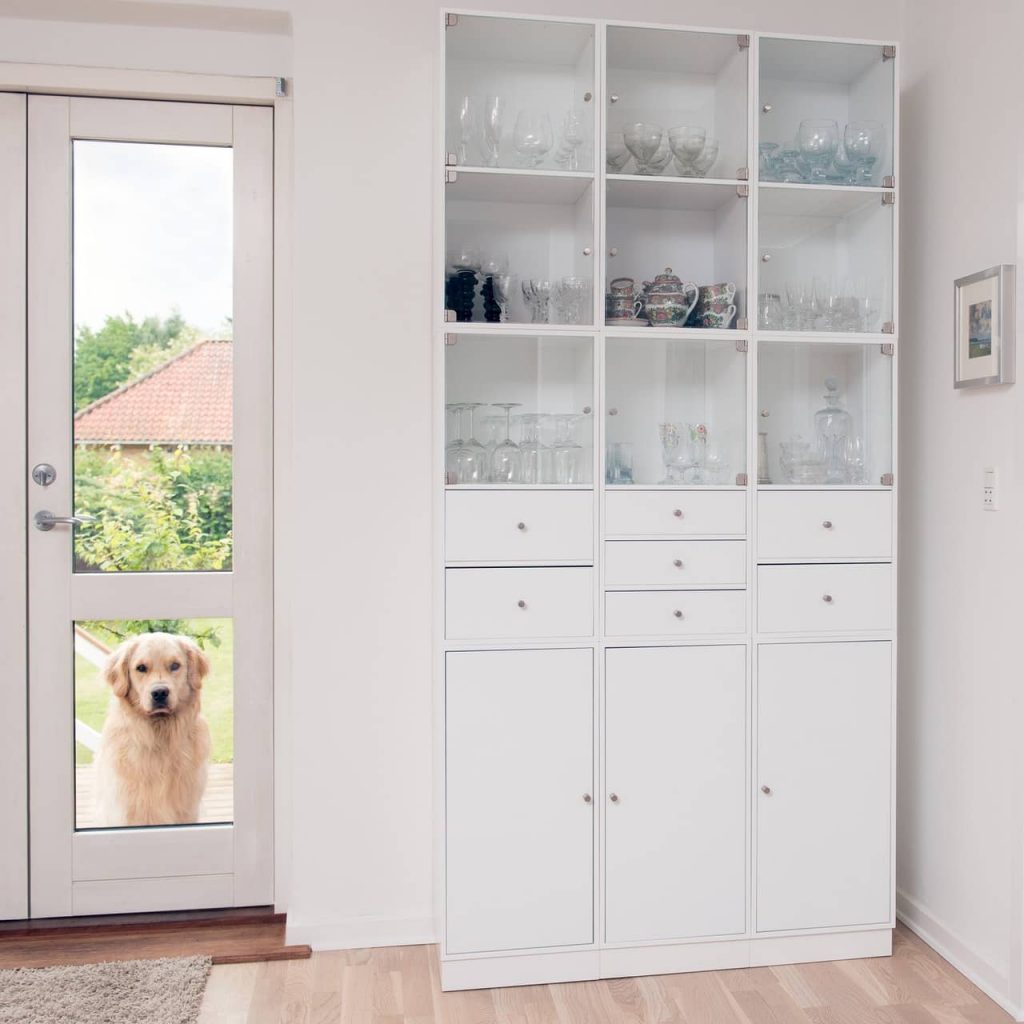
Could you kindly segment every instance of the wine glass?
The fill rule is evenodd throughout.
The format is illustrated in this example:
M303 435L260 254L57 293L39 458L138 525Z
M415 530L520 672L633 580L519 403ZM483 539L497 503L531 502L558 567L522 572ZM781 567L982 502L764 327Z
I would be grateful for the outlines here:
M474 413L483 403L471 402L458 404L458 411L462 424L459 429L460 437L457 443L447 455L448 469L457 484L469 484L486 482L488 472L487 451L474 436ZM465 412L469 412L469 428L466 436L462 436L465 425L464 416Z
M491 480L496 483L520 483L522 478L522 454L520 448L511 440L511 409L520 407L522 403L516 402L507 403L495 402L492 406L505 410L505 438L494 447L491 460Z
M462 403L448 402L445 407L447 414L445 456L445 483L450 484L457 483L457 470L453 453L462 445L461 432L461 413L464 407Z
M495 95L488 95L486 99L483 115L482 139L486 165L492 167L498 167L502 134L506 105L502 97Z
M522 461L522 482L529 484L540 484L552 481L551 450L540 440L540 426L543 416L537 413L522 414L517 417L521 430L520 448Z
M545 279L530 279L522 282L521 286L524 299L529 307L531 316L531 323L549 323L549 308L551 292L551 282Z
M647 165L646 173L650 175L660 175L672 160L673 156L667 137L663 136L658 149Z
M648 174L653 173L649 168L650 161L656 156L662 140L663 130L659 126L643 122L637 122L627 126L624 130L624 140L627 148L637 162L637 174Z
M513 134L513 146L523 167L538 167L553 146L553 132L549 115L545 112L534 109L521 110L517 117Z
M800 122L797 140L801 157L810 169L810 181L814 183L826 182L828 170L838 149L839 135L837 122L830 119L806 119Z
M692 165L696 176L701 177L706 177L718 158L719 150L719 140L708 138L705 142L704 147L700 155L694 158Z
M694 161L700 156L704 149L706 140L706 131L703 127L682 125L669 130L669 140L672 151L676 158L678 171L684 176L695 175Z
M880 156L884 137L884 129L881 122L869 120L849 122L844 129L843 144L847 161L855 167L855 183L863 185L873 184L875 167Z
M458 113L459 139L456 154L458 164L464 166L472 163L471 153L475 146L475 141L478 135L476 104L470 96L464 96L460 102Z
M555 164L562 169L576 171L579 165L578 152L584 141L585 137L584 119L576 108L571 108L566 114L561 125L561 141L555 155Z
M606 145L606 168L609 173L621 173L631 158L631 154L626 145L623 132L608 133Z
M575 425L582 417L578 414L560 414L555 416L556 434L553 450L554 473L557 484L577 484L586 482L586 477L584 461L585 449L575 440L573 433Z
M499 323L507 323L509 319L509 306L512 289L513 276L506 272L492 275L490 279L494 302L499 306Z

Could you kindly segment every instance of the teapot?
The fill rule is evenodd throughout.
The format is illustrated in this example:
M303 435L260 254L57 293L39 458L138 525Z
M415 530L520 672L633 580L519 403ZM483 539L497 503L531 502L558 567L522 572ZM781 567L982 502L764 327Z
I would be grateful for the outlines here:
M644 314L652 326L684 326L697 303L699 294L698 286L691 282L684 282L667 267L663 273L656 276L654 280L643 282Z

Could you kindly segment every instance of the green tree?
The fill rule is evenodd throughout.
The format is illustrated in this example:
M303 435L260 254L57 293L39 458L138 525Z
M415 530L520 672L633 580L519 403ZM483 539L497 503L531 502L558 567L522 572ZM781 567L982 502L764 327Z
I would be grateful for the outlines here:
M75 341L74 398L76 411L103 397L131 379L147 372L181 352L198 340L198 331L186 323L180 312L175 311L165 319L152 315L137 323L129 313L107 317L103 327L96 332L85 326L78 328Z

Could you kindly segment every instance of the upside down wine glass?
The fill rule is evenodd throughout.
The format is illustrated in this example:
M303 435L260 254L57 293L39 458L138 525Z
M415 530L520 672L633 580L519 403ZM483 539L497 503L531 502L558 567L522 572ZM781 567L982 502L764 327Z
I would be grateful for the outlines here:
M446 459L446 477L449 483L465 484L487 482L487 453L484 447L475 437L474 411L484 403L459 403L453 406L459 426L457 430L459 436L448 451ZM463 437L463 415L469 412L469 427L467 436Z
M492 454L491 479L496 483L519 483L522 479L522 454L520 448L511 440L511 409L520 407L522 403L516 402L507 403L495 402L494 406L505 410L505 438L496 445Z

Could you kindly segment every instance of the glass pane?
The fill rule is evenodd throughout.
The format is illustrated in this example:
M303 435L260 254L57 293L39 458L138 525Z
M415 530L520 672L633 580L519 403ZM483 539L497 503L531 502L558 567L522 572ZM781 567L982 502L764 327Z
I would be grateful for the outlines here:
M759 324L766 330L878 333L893 316L893 205L883 205L879 192L817 190L807 187L765 186L760 189L759 220Z
M593 340L589 338L505 337L458 335L455 345L446 348L446 481L450 484L487 485L590 485L593 480Z
M610 485L717 486L735 484L736 475L746 471L745 439L746 355L737 351L734 342L640 338L609 338L606 351L606 451L605 480Z
M759 439L759 483L789 485L879 485L892 468L892 358L883 354L879 345L814 342L761 342L759 349L758 377Z
M739 48L735 34L695 33L669 30L614 27L608 28L607 123L606 169L612 173L736 179L739 168L747 166L747 102L748 50Z
M759 152L761 156L760 180L800 182L836 185L880 186L893 171L894 60L886 58L880 45L763 38L760 45L760 85Z
M594 146L594 31L591 25L460 15L457 23L446 31L446 145L461 167L515 167L567 171L592 171Z
M74 500L76 512L95 518L75 531L75 571L227 570L232 566L232 151L224 148L78 141L74 142Z
M74 623L76 829L232 822L233 818L233 623L230 618L154 621L83 621Z

